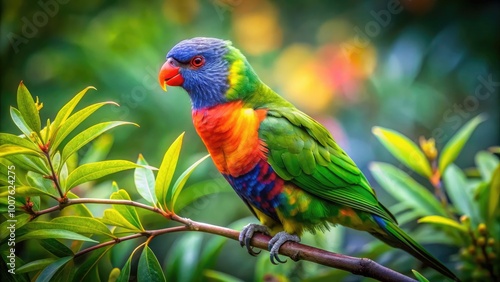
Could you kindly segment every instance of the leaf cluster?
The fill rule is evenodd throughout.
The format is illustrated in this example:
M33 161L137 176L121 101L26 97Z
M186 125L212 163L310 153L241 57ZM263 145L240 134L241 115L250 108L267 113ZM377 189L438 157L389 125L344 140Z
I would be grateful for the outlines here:
M443 243L457 247L456 261L464 279L479 281L489 280L496 281L500 276L500 261L498 257L500 253L500 210L499 206L500 192L500 160L493 152L499 153L498 146L486 151L481 151L476 154L475 160L477 168L463 170L453 163L477 126L486 119L480 114L469 121L458 130L439 152L433 139L420 138L420 147L407 137L396 131L379 127L373 128L373 133L389 151L397 159L408 169L409 173L398 167L385 163L372 163L370 169L377 182L399 202L390 209L396 213L401 224L417 220L421 224L419 233L426 235L417 236L427 243ZM418 174L428 181L423 184L419 183L410 173Z
M50 255L44 258L25 262L18 257L14 270L19 281L99 281L97 264L117 243L142 237L147 239L137 246L122 269L113 269L110 274L110 281L128 281L131 276L131 264L134 254L140 250L137 273L138 281L165 281L163 269L148 244L157 235L183 230L184 226L150 230L146 229L137 210L141 208L161 215L169 221L173 218L177 200L191 173L208 155L200 159L187 169L173 183L173 177L182 147L183 133L176 139L165 154L159 170L149 165L141 154L136 162L124 160L98 160L108 153L111 138L104 133L115 127L135 124L123 121L105 121L77 131L85 120L100 108L106 105L119 106L113 102L96 103L74 112L80 101L92 87L85 88L63 106L52 121L48 119L45 126L41 126L40 111L43 106L33 97L21 81L17 93L17 108L11 107L11 118L23 134L0 133L0 209L4 217L16 220L15 240L10 245L8 225L13 222L7 220L0 224L0 249L5 268L9 260L6 256L12 249L18 253L23 242L29 240L36 240ZM137 192L143 198L145 203L133 201L126 190L122 189L114 182L109 189L113 191L108 199L80 198L77 191L86 188L84 184L101 179L111 174L134 168L134 180ZM102 216L93 214L86 205L93 204L111 204L110 208L105 209ZM91 148L79 163L79 151L88 144ZM43 215L64 209L64 213L51 219ZM2 269L3 275L8 273L6 269Z

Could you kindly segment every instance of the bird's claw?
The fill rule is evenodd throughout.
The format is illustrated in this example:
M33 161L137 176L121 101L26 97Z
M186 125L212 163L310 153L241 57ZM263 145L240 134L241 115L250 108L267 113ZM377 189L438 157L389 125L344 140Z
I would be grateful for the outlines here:
M246 246L248 253L254 256L259 255L260 251L256 252L254 251L252 246L251 245L251 240L255 232L258 232L269 235L269 231L267 227L261 225L255 224L247 224L240 233L239 237L239 241L241 246Z
M282 261L279 257L279 250L282 245L287 241L300 242L300 238L297 235L293 234L293 235L288 233L284 231L278 233L269 241L268 248L269 252L270 250L270 260L273 264L277 265L279 263L285 263L286 259ZM278 263L274 262L277 261Z

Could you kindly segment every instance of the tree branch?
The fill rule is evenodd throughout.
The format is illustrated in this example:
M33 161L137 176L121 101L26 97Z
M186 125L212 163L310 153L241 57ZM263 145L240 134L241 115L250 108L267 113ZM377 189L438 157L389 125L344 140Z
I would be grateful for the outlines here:
M137 202L129 200L106 199L88 198L79 198L75 199L69 199L65 202L61 202L57 205L43 210L37 211L33 211L31 220L32 220L41 215L55 211L63 209L68 206L78 204L106 204L127 205L137 207L157 213L167 218L171 218L171 214L164 211L158 208Z
M287 242L280 247L279 253L289 257L295 261L304 260L347 271L356 275L360 275L373 278L385 282L415 282L415 280L391 269L381 265L367 258L360 258L348 256L331 252L294 242ZM70 205L79 204L109 204L128 205L148 210L162 215L167 218L185 225L183 226L174 227L143 232L127 236L93 246L79 252L74 256L79 256L99 248L119 243L126 240L129 240L145 236L149 238L166 233L182 231L198 231L223 236L230 239L238 240L239 236L239 232L231 229L210 224L193 221L191 219L183 218L175 214L166 212L160 209L143 204L138 202L126 200L103 199L87 198L79 198L77 199L70 199L66 202L44 210L34 212L33 218L48 213L65 208ZM271 237L258 233L253 236L250 245L267 251L269 241Z
M379 264L370 259L353 257L335 253L302 244L289 241L282 245L279 251L280 254L290 257L294 261L304 260L343 270L348 271L354 274L373 278L381 281L392 282L405 282L410 281L414 282L415 280L400 273ZM234 230L222 227L194 221L174 215L172 215L172 220L182 223L192 231L199 231L213 234L223 236L230 239L238 240L239 236L239 232ZM268 251L268 244L271 237L257 232L252 238L250 245Z

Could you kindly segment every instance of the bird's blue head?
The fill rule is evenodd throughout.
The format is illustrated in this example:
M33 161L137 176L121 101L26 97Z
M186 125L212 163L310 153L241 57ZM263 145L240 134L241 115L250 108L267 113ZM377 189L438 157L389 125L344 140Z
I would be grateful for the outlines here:
M167 55L167 60L161 68L159 75L159 83L165 91L167 86L180 86L186 90L190 96L192 103L193 109L199 109L213 106L237 99L241 99L248 87L242 87L251 80L258 78L240 51L232 46L231 42L214 38L199 37L181 41L170 50Z

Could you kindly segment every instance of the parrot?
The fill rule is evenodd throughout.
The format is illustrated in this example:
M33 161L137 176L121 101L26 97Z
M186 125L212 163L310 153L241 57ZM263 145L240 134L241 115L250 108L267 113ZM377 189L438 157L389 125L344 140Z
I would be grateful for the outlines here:
M299 242L304 231L320 231L339 224L354 229L367 232L391 246L405 250L419 260L455 281L460 281L451 271L400 228L394 215L378 201L374 190L360 169L336 142L329 131L320 123L298 109L291 103L274 91L261 80L240 50L232 45L231 41L206 37L197 37L181 41L170 49L157 77L164 92L168 86L183 88L190 97L194 127L207 149L216 167L261 224L247 224L240 233L239 241L253 256L258 254L249 244L256 231L273 236L269 242L270 259L273 264L286 262L279 257L279 248L287 241Z

